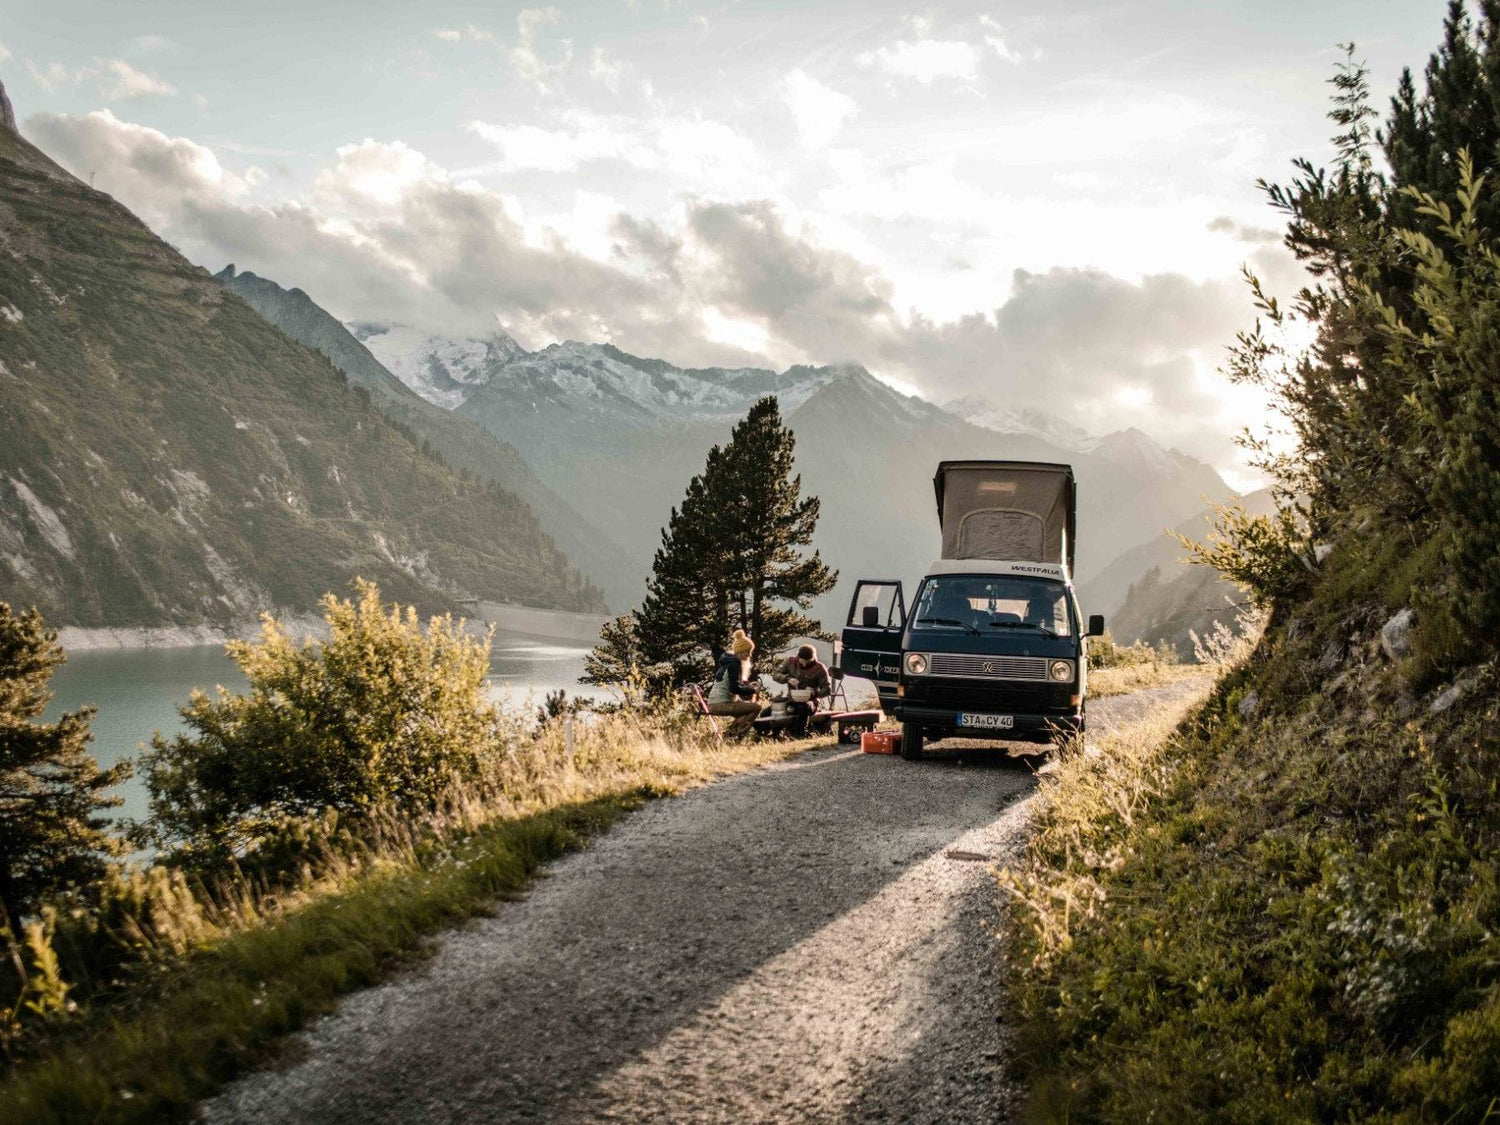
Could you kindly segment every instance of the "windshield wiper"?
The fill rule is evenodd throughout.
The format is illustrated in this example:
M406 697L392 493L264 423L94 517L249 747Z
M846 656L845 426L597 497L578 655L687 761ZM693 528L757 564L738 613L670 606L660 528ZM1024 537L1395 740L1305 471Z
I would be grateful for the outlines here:
M1056 638L1058 634L1045 626L1030 622L991 621L987 624L992 628L1024 628L1035 629L1045 635Z
M942 625L963 628L975 636L981 635L978 629L971 624L957 619L942 617L925 617L918 620L917 624L921 625L926 624Z

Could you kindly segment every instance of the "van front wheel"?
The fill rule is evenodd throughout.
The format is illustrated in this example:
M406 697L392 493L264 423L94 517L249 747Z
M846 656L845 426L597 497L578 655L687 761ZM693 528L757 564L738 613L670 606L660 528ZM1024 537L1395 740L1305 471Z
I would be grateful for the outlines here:
M918 723L904 722L901 729L900 754L903 759L910 760L918 760L922 757L923 741L923 729Z

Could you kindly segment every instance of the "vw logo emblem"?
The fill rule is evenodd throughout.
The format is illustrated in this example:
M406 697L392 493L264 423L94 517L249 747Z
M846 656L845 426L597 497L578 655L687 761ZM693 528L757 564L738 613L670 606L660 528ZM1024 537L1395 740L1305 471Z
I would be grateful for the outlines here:
M995 671L993 661L988 661L983 664L982 669L984 673L991 674Z

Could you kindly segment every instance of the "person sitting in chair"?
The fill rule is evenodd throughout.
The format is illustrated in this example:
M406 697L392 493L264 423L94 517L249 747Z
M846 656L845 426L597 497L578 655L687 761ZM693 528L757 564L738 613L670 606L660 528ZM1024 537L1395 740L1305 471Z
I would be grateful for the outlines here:
M818 701L831 695L831 681L828 668L817 657L816 651L811 644L804 644L777 670L772 673L772 679L778 683L785 684L790 691L811 691L811 696L806 700L792 700L788 706L799 721L794 728L797 734L806 735L811 715L817 710Z
M755 646L753 640L741 629L735 629L730 648L721 655L715 669L713 681L705 700L709 714L719 716L730 716L733 720L726 733L730 737L741 737L752 731L754 721L761 711L761 705L757 700L758 690L750 675L751 663Z

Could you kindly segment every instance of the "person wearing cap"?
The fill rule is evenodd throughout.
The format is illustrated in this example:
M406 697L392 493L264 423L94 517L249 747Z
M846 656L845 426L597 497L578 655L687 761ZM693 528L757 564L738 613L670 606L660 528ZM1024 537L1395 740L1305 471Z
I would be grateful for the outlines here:
M757 699L758 690L750 674L751 661L755 648L753 640L741 629L735 629L729 650L720 656L715 669L713 681L705 700L710 715L731 716L733 720L726 734L732 736L742 736L749 733L762 708Z
M809 644L804 644L777 670L771 673L771 678L778 683L785 684L790 691L807 691L812 692L808 700L790 700L789 707L799 720L797 727L799 733L806 734L810 718L817 708L819 699L830 697L832 689L831 680L828 669L817 657L815 648Z

